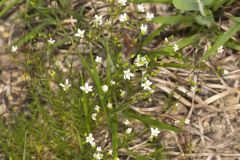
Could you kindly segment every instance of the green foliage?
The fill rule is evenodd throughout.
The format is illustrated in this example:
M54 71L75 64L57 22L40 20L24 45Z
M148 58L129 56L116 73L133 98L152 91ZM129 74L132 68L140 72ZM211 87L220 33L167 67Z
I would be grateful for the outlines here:
M164 147L149 140L147 145L155 149L154 152L141 155L127 149L130 142L136 138L137 133L126 134L125 129L130 126L122 126L122 119L141 122L145 127L144 134L148 133L150 127L168 131L181 132L181 129L160 121L155 117L137 113L131 106L141 102L147 105L155 85L151 85L151 90L144 90L142 86L145 81L155 74L155 70L161 67L193 69L203 69L200 63L215 55L218 48L224 45L236 50L240 50L240 44L232 38L240 29L239 17L230 17L235 23L224 33L218 28L217 18L221 13L217 10L225 5L229 5L234 1L221 0L217 1L211 0L131 0L130 2L137 4L142 3L167 3L178 9L172 16L157 16L150 21L140 17L141 13L136 11L131 13L136 19L130 17L128 22L119 22L118 17L126 11L124 6L114 5L114 2L104 2L108 8L107 12L109 15L104 17L104 22L108 18L110 24L99 26L95 24L94 17L85 15L87 11L80 2L76 5L67 0L56 0L57 7L48 7L47 1L39 0L28 0L24 1L14 0L5 4L6 0L2 0L0 4L0 17L5 16L13 6L22 3L24 10L19 14L25 23L24 30L26 32L12 42L10 46L17 45L26 59L23 64L25 73L29 78L27 83L29 88L28 99L25 109L28 113L21 113L12 117L12 122L7 124L1 121L0 126L1 133L0 152L7 159L45 159L80 159L85 160L92 159L96 149L86 142L86 138L91 132L96 138L110 138L110 145L102 153L105 159L119 158L119 149L124 148L131 157L138 160L161 159L166 159ZM193 63L192 58L183 54L186 47L201 49L198 42L203 38L215 43L206 51L198 62ZM141 34L139 31L142 24L150 25L150 23L161 25L149 34ZM170 107L176 101L171 92L165 105ZM84 39L74 36L78 28L85 30ZM80 89L86 83L92 86L92 92L87 93ZM124 73L128 70L135 75L129 79L124 78ZM60 84L64 83L68 78L70 86L65 90ZM99 63L95 60L97 56L101 56L105 62ZM57 41L52 44L47 43L50 37ZM108 85L108 92L102 90L103 85ZM107 154L108 149L113 149L113 156ZM59 64L61 55L65 58L63 64ZM64 20L70 19L75 21L67 24ZM100 105L100 112L96 111L95 106ZM137 59L142 59L138 67L136 63ZM169 29L173 32L163 37ZM163 59L170 59L175 61L165 62ZM91 118L96 112L97 120ZM102 130L108 137L100 135ZM43 46L39 48L39 42L43 42ZM179 49L174 49L176 44ZM112 108L107 106L112 103ZM93 2L92 7L96 9ZM155 48L151 48L152 44Z
M214 0L173 0L173 3L176 8L181 10L188 11L202 11L204 10L204 6L208 6L213 4Z
M3 7L3 8L0 12L0 17L1 19L4 15L8 14L6 13L10 11L10 9L11 9L18 4L21 3L22 0L13 0L9 2L8 0L3 0L3 1L0 2L0 7L4 5L2 4L6 4L7 3L7 5ZM6 2L8 1L8 3Z
M154 38L158 36L159 36L160 33L164 31L165 26L164 25L155 30L151 33L143 40L142 45L145 46L146 46L151 43Z
M179 132L181 130L178 128L174 127L170 125L168 125L164 123L160 122L157 120L152 119L150 116L137 114L133 112L128 110L129 111L124 112L123 114L128 117L131 118L136 119L144 123L145 124L150 125L152 127L156 127L162 129L170 130L175 132Z
M192 24L194 22L194 18L191 16L184 16L178 15L176 16L169 16L159 17L155 17L153 20L154 23L167 24L183 24L181 23L186 24Z
M205 60L209 58L209 57L215 55L213 54L217 54L217 52L216 52L219 47L224 45L236 32L240 30L240 24L238 23L235 24L227 31L221 35L217 37L215 44L205 53L201 60Z

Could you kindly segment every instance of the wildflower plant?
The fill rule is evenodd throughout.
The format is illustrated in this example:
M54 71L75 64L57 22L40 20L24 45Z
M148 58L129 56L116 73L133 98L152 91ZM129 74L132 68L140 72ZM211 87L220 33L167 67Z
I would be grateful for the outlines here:
M182 40L174 40L174 37L165 38L166 45L158 50L149 50L145 48L164 29L165 25L178 23L179 19L173 22L157 17L140 3L135 4L138 0L115 0L101 1L106 7L106 15L102 14L95 3L91 3L95 14L86 15L86 8L81 4L75 6L77 10L73 11L69 1L58 1L57 8L48 8L42 3L35 1L27 3L26 6L32 8L31 12L27 10L23 15L26 21L29 19L37 23L32 24L27 23L26 26L37 25L36 29L17 41L11 48L11 52L17 52L19 47L23 46L26 60L24 64L26 76L32 77L28 80L31 97L26 108L31 112L30 121L24 119L24 114L19 119L23 122L19 127L15 122L11 126L15 132L19 128L21 138L12 141L21 143L20 147L14 148L15 144L10 144L3 149L9 158L22 157L29 160L33 156L40 158L47 155L49 159L97 159L120 159L119 148L128 148L128 142L138 137L133 125L131 127L131 121L138 121L145 125L149 138L149 145L153 144L152 139L158 139L162 130L180 131L180 129L151 117L137 113L131 106L139 102L148 103L156 93L154 83L151 79L155 74L157 67L176 67L180 68L191 67L190 60L181 54L181 49L191 44L199 38L195 34ZM203 61L215 52L223 53L222 37L207 52L203 57ZM172 57L182 62L180 63L164 63L160 61L163 56ZM102 145L103 140L99 136L101 130L105 130L105 134L109 136L106 143ZM154 31L149 28L152 23L160 23L164 25ZM159 149L152 153L147 153L144 159L153 159ZM137 9L131 12L127 5L133 2ZM42 41L46 44L39 49L37 43ZM137 159L138 155L130 151L129 155ZM133 39L127 39L126 32L132 35ZM39 12L39 8L45 8L45 13ZM13 148L17 152L8 152L9 148ZM235 26L231 34L240 26ZM186 120L185 124L189 124L191 120ZM125 126L121 127L122 122Z
M147 123L129 106L141 101L145 101L145 99L152 96L154 88L154 84L147 79L151 73L151 57L144 55L141 47L137 48L139 51L132 51L129 55L125 55L123 39L126 28L131 28L137 31L139 42L133 45L140 46L142 37L147 35L149 31L147 22L153 19L153 14L146 12L146 19L131 19L127 7L130 2L122 0L107 2L108 17L98 13L91 16L82 18L76 15L72 15L76 19L74 23L66 26L62 25L56 33L46 37L37 34L36 38L46 42L47 45L40 49L35 49L28 45L28 51L35 50L36 56L31 62L40 65L34 70L25 71L31 76L30 84L32 88L38 88L38 91L33 89L33 102L31 110L37 113L35 119L48 124L48 116L52 119L50 123L54 124L54 129L44 130L44 134L48 135L53 132L56 136L51 139L51 143L58 144L60 140L65 145L64 150L59 146L53 151L52 156L58 152L62 153L61 158L65 153L69 157L77 157L81 159L118 159L119 155L119 148L123 147L127 147L128 141L134 138L134 127L128 126L130 119L124 122L125 125L123 133L127 139L123 140L121 136L120 119L129 117ZM107 154L107 149L100 147L97 138L98 129L105 127L109 135L110 144L111 155ZM68 45L64 55L66 61L62 62L54 55L63 45ZM139 4L135 12L141 12L143 15L146 10L143 4ZM177 128L166 124L165 129L177 131ZM16 52L17 47L13 46L11 51ZM148 123L148 128L157 124ZM161 126L161 122L156 121L158 126ZM47 141L47 137L43 137L43 141ZM45 80L39 81L38 76ZM44 55L45 47L48 53ZM47 147L53 148L49 143ZM47 62L41 60L47 58ZM38 98L44 99L44 103ZM40 102L38 104L34 103L36 101ZM42 107L45 102L46 107ZM141 72L144 72L143 77ZM33 75L38 72L38 75ZM40 130L44 128L37 128ZM47 112L50 111L51 115Z

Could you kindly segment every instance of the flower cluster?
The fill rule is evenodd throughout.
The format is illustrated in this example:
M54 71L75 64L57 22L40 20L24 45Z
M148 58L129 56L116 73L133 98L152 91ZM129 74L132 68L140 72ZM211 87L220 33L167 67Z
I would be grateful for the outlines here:
M95 16L95 22L96 26L99 26L103 24L103 19L102 21L103 16L101 14L100 16L96 15Z
M184 122L187 126L188 125L190 124L190 119L185 119ZM182 122L184 121L177 120L176 119L174 123L176 124L180 124L178 123Z
M102 160L103 156L104 155L100 152L102 152L102 148L101 147L97 147L96 149L96 153L93 154L93 157L97 160Z
M149 62L145 56L142 57L140 54L138 54L135 61L135 65L138 67L145 66L143 65L147 66Z
M94 159L99 160L101 160L103 158L103 154L100 152L102 152L102 148L101 147L97 147L96 150L96 151L93 155ZM86 143L88 143L93 147L97 146L96 145L95 140L91 132L86 138Z
M124 71L124 79L130 80L132 76L133 78L134 74L129 70L131 69L128 69Z
M153 138L158 136L160 133L159 129L157 128L150 128L151 132L151 134L150 139L154 139Z
M129 18L126 13L122 13L124 14L120 14L119 19L120 22L126 22Z
M96 105L94 109L95 111L91 116L92 120L96 121L97 114L100 112L100 106Z
M143 56L140 54L138 54L134 62L135 67L130 66L124 70L123 69L122 75L122 79L130 81L135 77L135 72L134 74L135 69L143 69L143 67L147 67L150 61L148 56ZM141 35L146 35L148 32L148 26L146 23L150 21L154 18L154 14L146 11L146 16L143 22L140 26L140 31ZM153 92L152 86L152 82L146 78L144 78L141 83L140 87L145 91L149 91ZM109 83L103 84L100 88L103 94L107 94L111 88L117 84L113 79ZM82 92L86 94L93 92L94 88L89 82L86 82L79 87ZM95 14L93 22L94 27L103 27L103 16ZM93 155L94 160L99 160L103 159L102 148L97 146L96 151ZM86 138L86 143L90 144L94 149L96 146L95 140L91 132ZM98 114L100 111L100 106L96 105L93 112L91 113L91 119L96 122ZM121 10L121 13L117 16L119 16L119 22L124 23L129 20L129 16ZM80 39L84 39L85 37L86 31L78 28L74 36ZM126 127L125 134L128 135L133 132L133 128L128 125L130 124L129 120L124 120L124 124ZM103 58L97 55L94 60L98 67L100 66L104 66L104 62ZM61 86L65 92L72 86L66 78L65 83L60 83L60 87ZM150 138L157 137L160 132L158 128L151 128L151 134ZM146 10L144 4L138 4L137 7L138 12L142 13ZM118 0L117 3L121 6L122 10L127 4L127 0ZM120 96L123 97L126 95L126 90L120 87ZM113 108L113 104L109 100L106 107L110 110ZM48 39L48 44L52 45L56 42L53 38ZM174 46L174 50L178 51L178 46ZM106 20L106 24L110 23L110 19ZM143 78L147 71L143 70ZM109 154L112 155L112 150L109 150ZM90 30L89 33L90 35Z
M88 143L93 147L97 146L96 145L95 140L91 132L86 138L86 143Z
M131 133L133 129L130 127L128 127L125 132L127 133L125 134L131 134ZM129 126L130 122L127 120L126 119L123 123L127 126Z

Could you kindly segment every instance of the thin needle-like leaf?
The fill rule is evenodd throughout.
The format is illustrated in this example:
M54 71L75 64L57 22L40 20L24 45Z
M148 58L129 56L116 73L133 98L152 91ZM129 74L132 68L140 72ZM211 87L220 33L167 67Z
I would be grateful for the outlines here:
M165 123L159 121L151 118L150 116L144 115L139 114L129 110L126 111L122 113L124 114L124 115L130 118L133 118L138 120L144 123L153 127L158 127L159 129L163 129L170 130L176 132L178 132L182 130L179 128L174 127Z
M200 61L203 61L216 54L218 53L216 52L219 47L224 45L234 34L240 30L240 23L236 23L230 28L228 28L230 29L218 37L215 43L203 56Z

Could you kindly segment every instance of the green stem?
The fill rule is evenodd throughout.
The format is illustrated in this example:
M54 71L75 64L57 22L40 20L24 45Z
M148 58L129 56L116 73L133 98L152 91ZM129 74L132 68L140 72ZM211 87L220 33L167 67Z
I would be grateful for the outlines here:
M90 133L90 124L89 113L87 103L88 105L87 100L88 99L86 94L84 93L83 92L81 99L83 106L83 108L85 116L84 115L87 129L87 132ZM81 73L82 85L84 85L85 84L83 78L82 74Z

